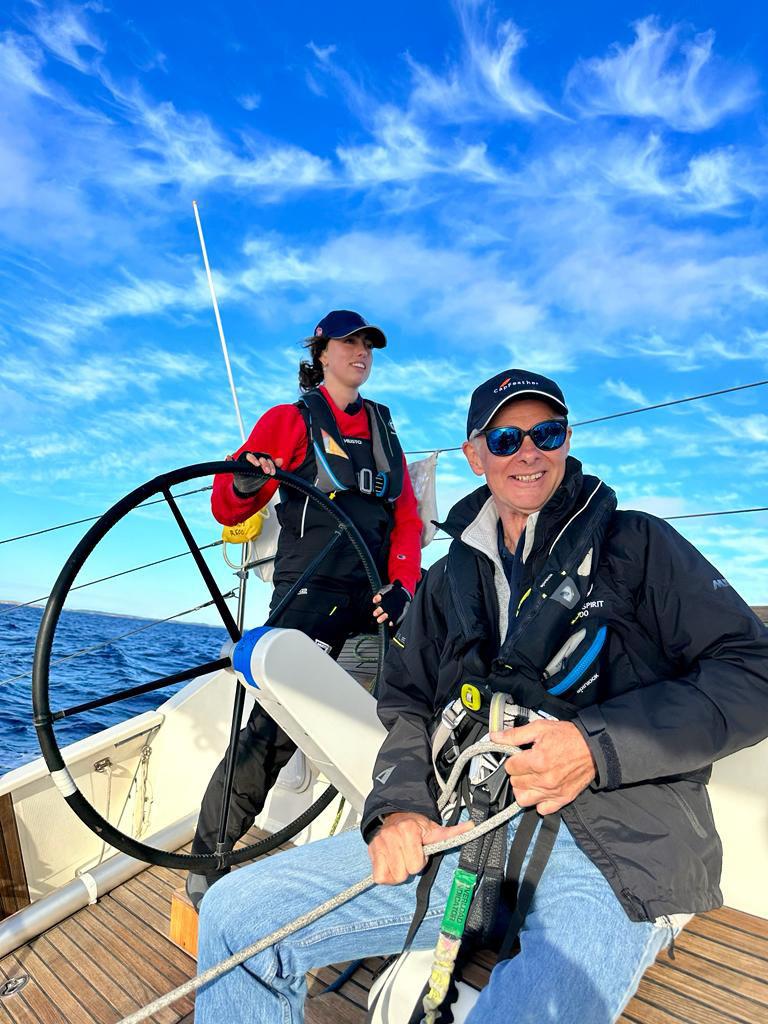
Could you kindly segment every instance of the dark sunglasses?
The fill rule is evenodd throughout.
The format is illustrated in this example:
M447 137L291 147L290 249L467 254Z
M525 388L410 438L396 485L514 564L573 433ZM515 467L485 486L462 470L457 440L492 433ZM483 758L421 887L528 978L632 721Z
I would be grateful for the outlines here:
M516 453L521 447L525 437L529 436L536 447L543 451L554 451L563 446L567 436L567 422L560 420L547 420L539 423L525 431L515 426L504 426L481 432L485 437L489 451L496 456L508 456Z

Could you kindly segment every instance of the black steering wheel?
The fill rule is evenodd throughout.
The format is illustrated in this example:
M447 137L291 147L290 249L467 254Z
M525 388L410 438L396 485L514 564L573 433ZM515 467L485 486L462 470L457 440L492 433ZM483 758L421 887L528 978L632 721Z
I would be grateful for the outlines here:
M231 667L231 655L106 696L62 709L50 709L49 674L54 635L65 600L85 562L107 533L132 510L158 493L163 496L185 540L233 644L242 640L241 632L170 490L173 486L211 475L234 474L258 475L262 470L247 463L227 461L191 465L159 476L132 491L106 512L87 532L67 560L49 596L38 633L34 658L32 690L34 721L42 754L53 780L71 808L85 824L105 842L136 859L171 868L204 871L248 861L281 845L306 827L333 799L337 791L332 785L296 820L262 841L231 851L219 849L217 853L196 855L170 852L148 845L120 831L98 813L79 790L64 761L53 729L56 722L91 710ZM265 625L275 625L297 592L311 579L326 556L342 539L352 544L361 560L373 595L382 587L376 564L353 521L324 493L293 474L276 469L276 478L281 485L300 492L328 512L336 527L326 546L313 560L270 615ZM234 772L234 754L245 698L245 688L233 673L236 686L220 833L222 839L230 802ZM378 678L381 672L387 641L386 626L379 624Z

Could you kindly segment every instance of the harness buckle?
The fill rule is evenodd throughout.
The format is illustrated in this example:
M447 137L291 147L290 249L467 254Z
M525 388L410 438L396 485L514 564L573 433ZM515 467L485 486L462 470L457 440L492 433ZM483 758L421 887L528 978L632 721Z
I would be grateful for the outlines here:
M374 490L376 497L381 498L385 498L388 494L390 483L390 475L388 472L378 471L375 477Z
M371 469L366 467L358 471L358 488L361 493L368 496L375 494L375 486L374 475Z
M456 699L450 704L444 707L442 713L442 720L444 724L448 729L453 730L466 715L467 711L460 699Z

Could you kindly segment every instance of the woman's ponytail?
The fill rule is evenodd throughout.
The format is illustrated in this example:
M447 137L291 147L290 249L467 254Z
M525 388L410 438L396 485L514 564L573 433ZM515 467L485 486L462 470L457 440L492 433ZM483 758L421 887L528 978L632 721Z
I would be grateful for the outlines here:
M330 338L323 335L308 338L305 342L305 346L309 351L312 358L311 362L304 360L300 361L298 374L300 391L305 392L317 387L324 380L324 368L321 361L320 356L327 346Z

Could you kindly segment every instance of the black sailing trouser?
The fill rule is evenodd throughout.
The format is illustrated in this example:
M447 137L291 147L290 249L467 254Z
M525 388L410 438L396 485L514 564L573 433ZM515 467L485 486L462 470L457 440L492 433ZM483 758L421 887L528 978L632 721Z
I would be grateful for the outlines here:
M296 749L296 745L256 702L245 726L239 734L226 838L226 849L230 850L252 825L277 777ZM280 619L279 627L296 629L330 647L329 656L337 659L347 638L357 633L373 631L372 597L368 588L354 587L344 592L313 586L311 581L293 600ZM225 759L221 760L211 779L204 795L192 848L192 854L214 853L217 843L225 774ZM277 585L270 606L274 608L290 585ZM218 877L223 873L212 869L207 875Z

